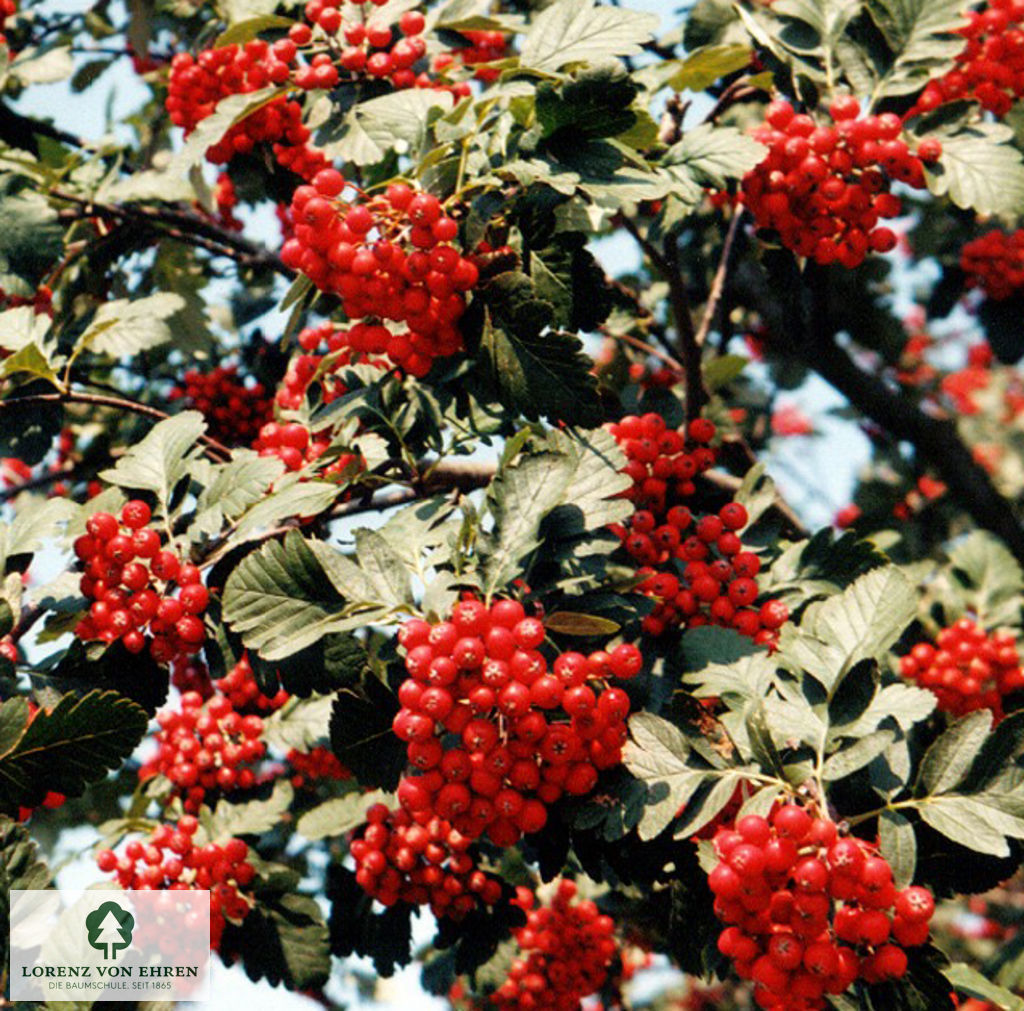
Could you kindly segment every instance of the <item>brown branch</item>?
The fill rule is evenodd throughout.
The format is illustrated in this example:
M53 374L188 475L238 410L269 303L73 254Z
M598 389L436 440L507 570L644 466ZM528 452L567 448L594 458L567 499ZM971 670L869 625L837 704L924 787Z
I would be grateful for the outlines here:
M99 217L145 225L158 234L204 248L215 255L229 257L243 266L269 268L291 280L297 276L295 271L288 267L279 256L260 244L240 236L193 212L143 206L127 206L97 203L64 191L56 190L50 193L54 198L74 204L81 210L73 215L78 218Z
M726 87L704 119L704 123L712 123L731 106L747 99L763 93L760 89L750 86L745 79L739 79Z
M999 493L987 471L976 462L969 448L961 439L953 421L927 415L909 399L888 387L878 376L862 371L831 336L815 343L812 353L806 356L806 363L865 415L881 425L898 440L910 442L923 461L936 470L955 497L979 526L997 535L1020 562L1024 563L1024 528L1011 503Z
M73 475L75 471L73 465L46 472L30 479L0 490L0 505L15 498L23 492L36 490L58 482L65 478Z
M38 394L0 399L0 410L32 404L47 403L70 403L106 407L131 413L158 421L167 420L171 415L153 407L118 397L74 391L59 391L54 393ZM227 460L231 458L231 450L220 442L205 434L198 437L208 455L215 459Z
M683 364L686 392L686 412L688 421L697 418L710 398L704 382L701 364L701 350L697 343L687 290L679 267L677 250L674 240L669 240L664 251L660 250L646 239L631 219L623 216L623 225L638 243L645 254L669 286L669 304L676 330L679 356Z
M713 278L709 295L700 325L696 333L695 340L698 347L703 348L709 333L714 324L721 302L731 262L734 245L744 213L743 208L736 208L725 238L717 269Z

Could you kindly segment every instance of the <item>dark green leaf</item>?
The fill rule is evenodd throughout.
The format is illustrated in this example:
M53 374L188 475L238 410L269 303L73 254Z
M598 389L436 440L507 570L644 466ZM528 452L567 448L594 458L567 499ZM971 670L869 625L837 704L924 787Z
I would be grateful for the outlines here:
M916 837L910 821L898 811L885 810L879 818L879 844L881 852L892 868L896 887L900 889L908 887L913 881L916 867L917 851Z
M406 765L406 752L403 744L392 730L392 721L399 709L398 701L392 692L373 676L368 676L359 690L345 689L339 692L335 701L330 722L330 737L332 749L344 766L350 769L362 785L395 790Z

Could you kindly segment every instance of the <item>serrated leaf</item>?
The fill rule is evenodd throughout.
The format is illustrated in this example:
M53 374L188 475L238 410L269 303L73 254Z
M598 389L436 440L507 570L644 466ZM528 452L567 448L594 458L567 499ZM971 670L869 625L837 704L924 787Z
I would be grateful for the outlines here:
M124 299L105 302L100 306L92 320L77 342L76 351L87 349L117 358L128 357L171 341L172 333L167 320L186 306L185 299L180 295L168 292L162 292L136 300Z
M610 57L626 56L637 54L658 25L658 18L650 14L591 3L587 0L558 0L535 17L521 48L520 61L522 66L552 73L574 63L595 63Z
M261 14L242 20L236 20L223 32L216 38L215 48L236 44L244 43L256 38L262 33L276 29L286 30L295 23L293 20L272 14Z
M37 847L26 827L4 816L0 816L0 921L10 923L10 894L12 890L36 890L50 888L52 875L44 861L40 858ZM2 931L0 935L0 964L7 965L9 931Z
M262 739L267 745L284 752L294 749L301 752L307 752L327 739L329 732L329 721L334 699L332 695L316 695L308 698L292 698L282 707L265 718Z
M362 528L355 531L356 552L360 568L374 584L376 591L374 598L378 602L392 606L411 605L413 601L410 575L402 560L383 536L376 531Z
M5 377L21 374L28 374L52 384L56 382L57 376L54 368L42 348L35 344L28 344L5 359L0 367L0 376Z
M960 994L993 1004L1002 1011L1024 1011L1024 999L1014 994L1005 988L994 983L976 969L962 962L958 962L940 970L950 983Z
M947 794L924 799L916 806L922 820L932 828L953 841L974 851L998 857L1007 857L1011 851L1005 837L1024 839L1024 819L1007 813L986 802L984 796L964 796Z
M41 549L48 539L59 536L61 527L74 516L77 510L73 503L62 499L53 499L27 509L19 510L10 523L0 523L0 573L5 571L8 560L17 556L30 555Z
M569 468L563 466L564 456L552 454L543 454L526 458L501 470L489 488L488 497L489 507L495 521L495 528L489 540L485 572L485 591L489 594L509 583L519 572L520 561L540 545L540 525L546 514L563 501L569 484Z
M723 77L746 67L751 61L751 50L749 46L736 43L702 46L690 52L669 80L669 86L676 91L688 90L697 92L702 91Z
M883 721L890 718L895 720L904 732L909 731L911 727L927 718L935 709L937 700L933 692L905 684L890 684L878 691L866 709L852 723L835 720L832 729L834 733L852 738L856 738L875 731Z
M0 704L0 737L9 743L0 756L0 809L14 812L19 806L32 807L38 805L50 790L70 796L78 796L87 784L103 777L108 770L118 767L131 753L146 731L147 719L144 709L116 692L91 691L82 698L70 693L62 697L49 713L41 709L27 726L28 710L23 698ZM20 725L24 730L12 744L10 740L11 729Z
M898 811L884 810L879 819L879 843L881 854L888 861L893 872L894 882L898 889L903 889L909 886L913 881L917 857L916 837L910 821Z
M32 306L20 306L0 312L0 349L15 352L30 345L41 346L53 323L46 314L37 313Z
M663 831L706 779L707 774L687 765L686 758L690 750L683 733L671 723L653 714L641 712L629 717L630 738L623 748L623 763L630 772L647 785L647 797L643 815L638 827L640 838L646 840L652 839Z
M141 441L129 447L114 467L101 472L100 477L104 480L125 489L150 491L155 493L166 515L168 511L172 492L180 480L188 475L195 445L207 426L202 414L196 411L187 411L156 424Z
M892 646L916 615L917 601L913 586L896 566L888 566L865 573L841 593L808 607L799 626L784 626L780 641L779 661L792 669L806 671L830 691L834 691L842 679L856 663L882 656Z
M852 774L865 766L885 751L897 735L891 730L877 730L855 741L848 746L830 755L823 765L822 776L827 781L836 781Z
M306 812L299 820L296 829L299 834L310 840L317 840L334 836L341 836L356 828L364 822L369 808L378 803L383 803L390 807L394 805L394 795L381 790L374 790L367 792L354 792L341 797L332 798Z
M343 489L333 482L315 481L301 481L275 491L263 498L244 513L228 540L231 545L240 544L259 533L277 526L285 519L318 515L330 508L342 493Z
M990 711L982 709L968 714L958 720L931 745L923 758L919 774L919 784L929 796L948 792L962 781L983 744L991 733L992 715Z
M296 531L289 531L283 541L269 541L247 557L232 571L225 584L223 612L225 621L242 636L246 646L257 651L266 660L277 660L287 657L316 642L329 633L358 626L362 620L352 621L346 614L346 601L327 574L312 546Z
M374 677L368 677L360 690L344 689L337 694L332 712L330 726L331 747L341 762L353 772L360 784L394 791L406 766L406 749L392 730L392 720L399 710L398 701L392 692Z
M680 141L671 147L665 155L664 164L671 168L674 179L682 171L688 173L696 187L703 191L704 187L724 188L730 180L740 178L766 158L767 148L736 128L702 124L685 133Z
M196 503L195 518L190 528L190 539L197 539L199 534L214 535L220 532L226 520L235 520L263 499L272 484L285 473L283 462L274 457L260 457L255 454L236 451L236 456L230 461L212 468L212 477L206 481Z
M959 578L966 583L972 609L976 612L978 622L983 628L992 629L1002 624L1015 624L1020 618L1020 598L1024 592L1024 572L1018 562L1000 540L985 531L972 531L967 537L957 543L949 552L949 561Z
M264 833L273 829L279 824L291 805L294 795L291 783L286 779L278 779L269 798L261 800L253 800L242 803L233 803L221 798L208 819L204 819L204 824L212 842L235 836Z
M1024 202L1024 162L1019 151L1006 141L1005 129L993 124L975 124L954 135L942 135L943 154L939 161L926 167L925 175L930 192L937 196L948 196L956 206L986 215L1016 216Z
M40 194L28 190L14 195L3 195L0 199L0 218L4 222L0 233L0 273L15 274L34 289L61 256L63 247L63 230L56 212Z
M891 96L910 94L952 67L955 57L964 49L963 37L956 34L957 29L965 24L963 16L964 5L958 0L868 0L867 7L893 54L893 60L878 84L875 94Z

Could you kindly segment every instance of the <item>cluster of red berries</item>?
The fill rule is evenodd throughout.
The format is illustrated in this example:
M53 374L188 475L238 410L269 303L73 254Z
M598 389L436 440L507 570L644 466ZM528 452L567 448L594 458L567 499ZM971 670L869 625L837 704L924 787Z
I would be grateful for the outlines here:
M270 419L271 403L263 383L255 382L249 384L238 375L238 365L221 365L204 374L195 368L185 371L182 385L175 386L170 393L170 400L180 400L186 408L198 410L207 422L209 435L228 446L250 445L258 435L260 428Z
M436 56L431 67L436 73L444 73L461 63L464 67L475 67L474 75L477 79L487 82L496 80L500 74L498 68L479 66L501 60L506 56L508 38L502 32L491 30L465 30L460 33L465 37L470 45ZM464 91L455 90L457 97L468 92L468 88L463 85Z
M210 928L211 948L218 949L226 922L241 923L252 908L252 900L241 893L255 879L255 868L248 862L249 848L243 840L232 838L221 844L197 845L195 838L200 824L194 815L184 815L174 824L164 823L154 829L146 841L131 840L120 857L112 849L101 849L96 856L96 863L103 873L115 873L117 881L123 889L153 890L158 889L178 890L191 889L210 891Z
M916 885L897 891L889 863L870 844L852 837L839 838L834 822L814 817L799 805L787 804L776 808L770 820L757 816L743 817L734 828L722 827L712 841L719 861L709 876L716 916L728 925L717 940L720 952L733 960L738 976L754 983L754 997L760 1007L782 1011L816 1011L825 1007L825 994L842 994L857 978L873 983L902 978L908 966L904 949L926 942L935 901L929 891Z
M490 1001L501 1011L579 1011L581 999L599 990L608 978L610 968L618 952L612 917L602 914L592 900L574 902L578 888L572 880L559 879L550 905L537 905L536 895L528 888L518 888L514 903L527 913L527 923L513 932L522 954L512 962L506 979L491 996Z
M290 62L295 57L295 45L288 38L271 45L259 38L241 45L233 44L203 51L196 57L188 53L178 53L172 58L166 106L172 122L189 134L214 111L219 101L229 95L252 93L269 85L285 83L291 76ZM305 179L311 178L328 164L323 155L309 147L310 131L302 121L302 107L298 102L282 96L257 109L229 129L223 137L206 151L206 158L214 164L227 164L237 154L248 154L260 143L270 144L278 162Z
M137 654L145 648L148 634L150 653L157 662L166 663L199 652L206 635L201 616L209 603L209 592L202 583L199 569L170 550L162 549L160 533L148 527L152 511L142 499L126 502L118 518L107 512L96 512L86 522L87 533L74 540L74 552L85 568L79 584L82 594L94 602L74 630L81 640L121 641L128 651Z
M328 429L313 436L308 427L298 422L279 423L271 420L262 426L252 448L264 457L275 457L281 460L288 471L296 471L320 458L330 448L331 436ZM362 458L355 453L342 453L337 456L325 467L319 471L318 476L323 479L342 478L351 472L361 470L363 465Z
M456 324L466 309L466 294L478 281L478 268L452 244L458 233L456 221L445 213L438 198L400 183L388 186L385 194L347 204L338 200L346 184L337 170L320 171L312 184L298 187L291 202L295 236L283 245L281 256L286 265L307 275L322 290L338 295L350 320L372 324L347 330L349 349L368 355L383 355L410 374L422 378L429 370L435 357L452 355L462 349L462 338ZM384 320L406 325L401 332L379 324Z
M365 23L360 13L352 18L345 18L345 0L308 0L304 10L306 19L317 26L329 37L343 36L345 44L338 59L341 68L353 74L364 74L372 78L388 80L395 88L434 87L436 82L426 74L417 74L413 67L426 55L427 45L422 35L426 20L421 12L405 11L397 21L398 39L388 23L370 17ZM341 79L330 54L314 56L309 65L298 72L294 82L302 89L334 87ZM312 32L305 26L294 26L289 38L298 45L305 45L312 41Z
M273 696L267 697L261 690L252 670L247 654L243 653L242 657L222 678L215 680L213 684L217 691L227 698L235 710L240 712L255 711L259 713L269 713L281 708L288 702L291 696L284 688L279 688Z
M980 288L988 298L1004 301L1024 289L1024 228L1008 234L997 228L965 244L961 250L960 265L967 277L967 283L971 286Z
M286 761L292 770L291 781L294 788L313 787L319 782L331 780L343 780L352 778L351 773L338 759L330 749L318 745L308 752L302 752L292 748L287 754Z
M266 748L262 740L263 720L257 715L240 715L227 697L216 694L205 702L199 693L187 692L180 699L180 710L164 710L156 716L160 728L155 737L157 752L139 768L139 780L145 781L158 775L164 775L173 786L175 794L181 796L186 811L197 813L209 792L229 792L236 789L250 789L257 781L252 766L263 758Z
M965 99L977 101L983 108L999 117L1005 116L1024 93L1024 2L1020 0L988 0L980 10L969 10L964 15L969 23L958 31L968 42L957 57L954 69L927 84L909 115L930 111L945 103Z
M778 100L769 105L766 123L754 130L753 136L769 148L766 158L743 178L742 195L758 226L775 230L784 246L823 265L838 262L849 269L859 265L869 252L890 252L898 240L892 229L878 225L880 220L900 216L901 200L889 190L894 180L920 190L925 186L923 163L939 159L942 145L932 137L920 142L915 156L901 137L903 125L899 116L889 113L858 118L861 109L855 97L840 97L830 103L831 122L820 126L810 115L797 114L790 103Z
M226 172L221 172L218 176L213 192L214 203L217 209L217 218L220 225L230 231L241 231L244 223L236 217L234 212L239 202L236 190L230 175Z
M307 327L298 334L297 342L304 353L293 357L275 395L275 403L284 410L298 410L315 378L320 387L320 398L325 405L349 392L336 373L352 363L353 354L362 354L367 347L380 342L381 338L374 326L364 323L354 325L346 331L336 328L331 322L314 327ZM379 360L363 358L363 363L385 368L387 363ZM391 338L389 333L383 340Z
M350 842L350 851L356 863L356 882L373 898L387 906L402 901L416 906L429 905L435 916L459 920L481 904L493 907L502 896L501 881L479 869L471 849L472 840L452 826L449 821L426 810L412 812L400 807L390 812L382 803L368 810L366 827Z
M406 743L413 774L404 778L398 789L399 800L411 813L434 812L471 840L486 834L497 846L512 846L524 835L539 831L547 821L547 808L565 794L581 796L595 788L599 771L620 764L630 704L628 694L606 681L636 677L643 665L638 648L628 643L586 655L575 652L562 653L551 666L539 648L545 640L544 624L537 618L527 617L521 602L501 599L489 606L470 596L456 604L450 620L432 625L421 619L409 619L398 632L409 676L397 693L402 706L393 723L395 734Z
M757 555L744 549L738 532L748 523L748 513L740 503L728 502L715 513L697 517L685 502L697 494L695 479L714 465L717 455L710 445L717 431L712 421L695 419L685 430L670 430L661 416L654 413L627 417L609 427L629 461L624 471L634 482L625 494L638 508L626 524L612 526L629 555L640 564L639 573L648 577L637 589L659 601L655 611L643 619L644 632L656 636L681 624L692 627L708 624L730 626L762 643L771 643L789 615L784 603L772 599L757 607L753 606L760 593L756 579L762 565Z
M1014 636L1010 633L988 634L971 619L963 618L939 632L935 645L925 642L916 644L909 653L900 659L901 674L935 693L939 708L957 716L980 709L991 709L997 721L1003 717L1002 699L1004 695L1024 688L1024 678Z

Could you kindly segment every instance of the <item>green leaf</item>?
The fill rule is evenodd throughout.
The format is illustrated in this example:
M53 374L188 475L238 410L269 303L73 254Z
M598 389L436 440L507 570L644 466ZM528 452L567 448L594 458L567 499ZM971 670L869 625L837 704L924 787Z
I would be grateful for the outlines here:
M0 756L0 810L15 811L19 806L32 807L38 805L50 790L78 797L87 784L103 777L108 770L116 768L130 755L146 731L147 717L142 707L114 692L91 691L82 698L70 693L64 696L50 712L40 710L28 724L28 709L24 699L14 699L0 705L0 738L7 744ZM11 744L11 733L20 726L23 730Z
M20 306L0 312L0 349L12 352L18 351L29 345L42 346L53 323L46 314L36 313L32 306Z
M122 299L103 303L78 341L76 351L87 349L117 358L129 357L172 340L172 332L167 320L185 307L185 299L180 295L167 292L162 292L136 300Z
M289 531L283 541L269 541L247 557L230 573L224 588L224 619L243 639L247 647L257 651L266 660L281 660L318 641L329 632L346 630L361 623L351 621L346 614L345 600L325 570L313 548L297 531Z
M893 61L880 80L875 94L888 96L905 95L917 91L931 79L951 68L956 57L964 48L963 37L955 34L957 29L966 23L963 17L964 6L960 0L868 0L868 9L894 55Z
M984 531L973 531L949 552L949 561L959 579L965 583L970 595L971 608L976 612L979 624L987 630L1006 624L1016 624L1020 621L1021 604L1020 599L1024 592L1024 572L1014 557L998 538Z
M165 515L169 513L171 495L178 483L189 474L193 457L197 452L195 445L206 429L206 422L198 411L187 411L156 424L141 441L129 447L114 467L101 472L100 478L124 489L150 491L156 494Z
M1019 151L1008 142L1011 135L1006 127L996 124L977 123L954 135L941 135L943 151L940 161L926 167L925 175L930 192L937 196L947 196L959 207L987 215L1016 216L1024 202L1024 162Z
M957 721L930 746L922 761L918 779L920 785L928 796L949 792L963 780L980 749L991 733L992 715L988 710L980 710L968 714Z
M519 574L521 560L541 545L540 528L544 516L563 501L569 486L569 469L560 465L564 458L554 454L544 454L525 458L501 469L488 490L488 504L495 521L494 531L488 539L485 575L485 590L488 595L506 585Z
M657 27L659 18L651 14L595 4L586 0L558 0L535 17L521 48L520 61L522 66L553 73L574 63L595 63L611 57L635 55Z
M53 387L48 380L35 380L7 393L0 408L0 457L13 457L33 466L45 459L52 449L63 423L63 408L59 402L40 401L19 402L20 400L42 394L53 393ZM12 359L25 353L19 351Z
M888 566L865 573L841 593L808 607L799 626L786 625L780 637L779 661L794 671L805 670L831 692L857 662L883 656L896 641L916 615L917 601L913 586L896 566Z
M74 63L69 46L59 46L47 47L30 47L22 50L10 65L10 74L25 84L51 84L66 80L74 73Z
M330 717L334 696L325 694L304 698L291 698L281 708L264 718L264 728L262 738L268 745L285 753L293 749L302 752L307 752L328 739Z
M0 273L17 275L34 289L60 258L63 247L63 231L56 212L40 194L26 191L15 195L3 195L0 199L0 220L4 221L0 233Z
M865 766L885 751L897 735L891 730L877 730L855 741L848 746L831 755L823 765L822 776L827 781L836 781L852 774Z
M204 486L196 502L195 517L189 529L190 539L197 539L200 534L212 536L220 532L226 520L235 520L264 498L269 488L286 472L282 461L273 457L259 457L253 452L236 450L234 458L229 462L211 467L211 476L203 481Z
M357 558L361 569L372 581L376 589L375 600L393 606L412 605L413 598L410 575L399 555L393 550L388 540L374 530L362 528L354 532Z
M227 29L218 36L214 45L215 48L236 44L242 44L256 38L262 33L276 29L286 30L295 23L293 20L272 14L261 14L241 20L234 21Z
M1002 1011L1024 1011L1024 1000L1003 987L992 982L976 969L962 962L958 962L940 970L950 983L960 994L993 1004Z
M908 887L913 881L917 858L916 837L910 821L898 811L887 810L882 812L879 821L879 844L882 856L888 861L893 871L894 881L897 888L902 889Z
M608 636L615 634L620 628L619 624L613 621L593 615L568 611L557 611L545 617L544 622L546 630L562 635L587 637Z
M297 832L309 840L317 840L334 836L341 836L364 823L368 809L379 802L393 807L394 796L381 790L365 792L354 792L341 797L332 798L306 812L298 821Z
M241 544L258 534L278 526L282 521L296 516L303 517L319 515L331 507L344 490L336 484L322 481L300 481L278 489L258 501L243 514L227 542L232 545ZM240 487L235 494L241 493ZM227 501L232 502L234 495Z
M362 785L380 787L386 790L396 790L400 778L406 767L406 748L392 730L392 720L399 710L399 704L393 693L375 677L366 677L361 689L343 689L337 695L332 712L330 726L331 747L343 765L350 769Z
M0 367L0 376L5 377L20 374L29 374L53 384L57 378L55 370L44 350L38 344L28 344L15 353L6 358Z
M42 890L50 887L52 876L50 870L40 856L36 845L25 826L0 815L0 921L10 923L10 894L12 890ZM8 931L4 930L0 935L0 964L8 965Z
M704 187L724 188L730 180L739 179L763 160L768 152L764 146L736 128L718 126L711 124L702 124L686 132L680 141L669 149L664 159L665 166L669 167L673 177L679 179L682 172L687 174L697 189L703 192ZM679 195L685 199L687 190Z
M10 524L0 522L0 572L5 571L9 561L19 556L31 555L42 548L46 541L59 535L60 529L77 511L73 503L62 499L54 499L17 512Z
M652 839L665 829L706 779L706 774L687 765L686 758L690 750L683 733L671 723L651 713L639 712L629 718L630 738L623 748L623 763L634 776L646 784L648 792L645 809L638 827L640 838L644 840Z
M725 76L748 66L751 60L751 50L749 46L736 43L702 46L689 53L667 83L676 91L687 90L697 92L703 91L711 85Z
M243 803L233 803L221 798L210 816L204 819L204 826L213 842L231 837L268 832L281 823L283 816L291 805L294 793L291 783L286 779L280 779L275 782L271 796L263 800L254 800Z
M1005 837L1024 839L1024 819L1008 813L988 802L985 796L964 796L947 794L924 799L917 805L922 821L948 838L976 852L1004 858L1011 853Z

